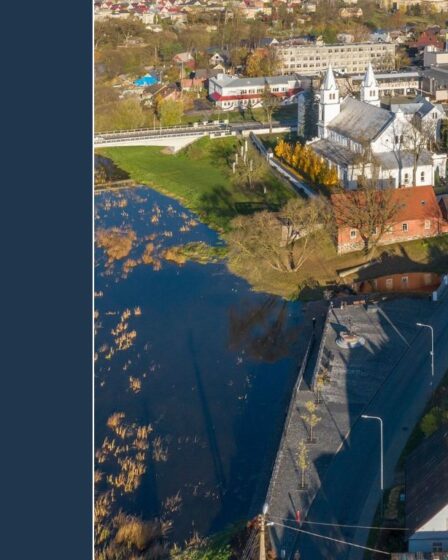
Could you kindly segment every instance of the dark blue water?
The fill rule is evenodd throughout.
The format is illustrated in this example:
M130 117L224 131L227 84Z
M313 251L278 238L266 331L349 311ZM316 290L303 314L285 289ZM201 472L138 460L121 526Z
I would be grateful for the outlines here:
M188 263L182 266L162 260L161 267L141 264L124 273L122 259L109 266L103 249L96 247L95 308L99 314L96 321L95 406L96 448L110 432L105 423L112 412L123 411L128 421L152 426L146 473L135 493L117 497L114 507L145 517L162 516L173 521L172 539L180 542L196 530L202 535L207 535L246 515L256 490L260 471L273 459L296 371L297 340L301 337L302 310L299 303L289 303L277 298L253 292L245 281L229 273L225 265ZM95 229L133 228L137 236L130 258L138 259L149 241L160 248L201 239L210 244L219 243L218 234L201 224L189 224L189 231L180 231L194 216L176 202L149 189L138 188L95 195ZM114 339L112 333L125 309L131 310L127 328L137 333L131 347L106 358ZM151 447L156 436L160 438L167 460L155 460ZM176 495L180 497L178 511L167 512L166 499ZM141 389L137 394L129 387L130 376L141 380ZM132 311L138 306L141 310L140 316Z

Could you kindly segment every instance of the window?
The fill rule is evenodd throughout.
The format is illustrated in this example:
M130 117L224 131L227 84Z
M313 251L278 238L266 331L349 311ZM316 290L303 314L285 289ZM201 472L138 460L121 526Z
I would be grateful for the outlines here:
M432 551L435 552L443 552L443 543L441 542L433 542L432 547Z
M408 184L409 180L409 173L405 173L404 176L404 183L407 184Z
M429 230L431 226L431 221L427 219L426 219L424 223L424 228L427 230Z
M435 121L437 118L437 112L433 112L432 115L432 117Z
M386 289L390 289L389 290L393 288L393 278L387 278L386 281Z
M350 232L350 238L352 239L356 238L357 234L357 230L355 229L351 229Z
M403 223L402 226L402 231L404 232L408 232L408 225L407 223Z
M409 280L408 276L403 276L401 279L401 283L404 288L408 286L408 282Z

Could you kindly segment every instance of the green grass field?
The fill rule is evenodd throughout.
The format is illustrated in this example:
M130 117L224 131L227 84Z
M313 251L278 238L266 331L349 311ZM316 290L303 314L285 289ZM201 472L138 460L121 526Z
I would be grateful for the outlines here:
M203 138L176 154L169 154L159 147L123 147L99 149L98 153L114 161L117 166L127 172L135 181L149 186L182 202L185 206L198 213L202 221L222 231L227 228L230 220L239 213L248 213L264 206L280 206L295 193L285 182L267 170L264 182L267 189L266 195L255 192L249 192L232 183L230 162L233 158L238 141L234 138L216 139Z

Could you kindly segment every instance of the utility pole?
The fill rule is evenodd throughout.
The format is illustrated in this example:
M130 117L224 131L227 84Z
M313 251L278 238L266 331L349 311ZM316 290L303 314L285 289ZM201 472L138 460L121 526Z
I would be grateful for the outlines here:
M266 560L266 555L265 534L266 516L268 509L268 505L266 502L263 506L262 513L260 516L260 539L259 556L259 560Z

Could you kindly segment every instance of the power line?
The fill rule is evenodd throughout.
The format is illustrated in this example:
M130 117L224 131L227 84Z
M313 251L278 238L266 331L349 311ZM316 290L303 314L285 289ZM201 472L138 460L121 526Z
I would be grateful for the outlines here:
M341 540L304 530L285 525L272 521L271 524L275 525L289 529L298 532L321 538L335 542L359 548L373 552L375 552L389 556L392 555L388 552L383 551L367 547L350 542Z
M300 524L309 524L313 525L326 526L347 528L368 529L383 530L410 531L410 529L408 528L380 527L372 526L348 525L346 524L330 523L319 522L309 521L300 521ZM292 522L293 520L270 515L269 518L276 519L287 522Z

